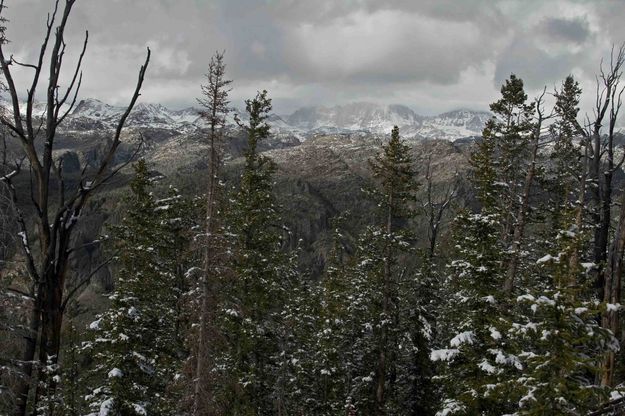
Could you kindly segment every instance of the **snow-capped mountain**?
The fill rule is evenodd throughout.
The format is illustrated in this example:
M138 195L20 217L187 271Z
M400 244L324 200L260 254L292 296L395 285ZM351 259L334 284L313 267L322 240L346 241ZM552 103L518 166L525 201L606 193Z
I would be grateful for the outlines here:
M456 110L438 115L424 118L420 126L417 130L417 134L421 137L426 138L434 138L450 140L474 136L480 136L486 123L491 116L489 112L485 112L466 110Z
M198 109L190 108L179 110L171 110L159 104L154 104L138 103L133 109L127 120L127 126L131 127L158 128L163 128L181 130L185 130L197 128L203 126ZM76 106L68 118L68 122L70 126L84 126L90 121L96 123L100 123L105 127L114 127L125 110L125 107L112 106L95 99L86 99L80 101Z
M333 133L362 131L377 134L389 134L393 126L397 125L402 136L406 138L446 139L450 140L481 135L485 122L490 118L490 113L467 110L459 110L441 114L436 116L420 116L408 107L401 105L390 105L386 106L369 103L353 103L345 105L330 107L308 107L298 110L284 118L290 126L312 133Z
M463 110L452 111L435 116L421 116L408 107L401 105L381 105L370 103L352 103L330 107L305 107L286 115L273 114L269 120L274 134L280 137L291 136L302 140L319 135L348 134L361 134L388 135L395 124L399 127L401 136L408 139L437 139L454 140L480 135L485 123L491 115L486 112ZM191 107L179 110L172 110L159 104L138 103L134 108L127 120L126 126L130 128L146 128L171 130L183 133L192 132L206 127L206 123L200 116L198 108ZM81 131L108 129L115 128L125 108L107 104L97 99L84 99L79 102L64 122L64 128L68 130ZM37 102L35 113L45 115L45 106ZM230 125L235 126L234 113L227 118ZM237 111L244 122L245 113Z
M422 118L409 108L401 105L393 105L385 106L369 103L352 103L345 105L330 107L307 107L298 110L285 118L289 125L308 131L340 130L349 131L366 131L378 134L389 133L395 124L401 129L411 129L415 126L420 124Z

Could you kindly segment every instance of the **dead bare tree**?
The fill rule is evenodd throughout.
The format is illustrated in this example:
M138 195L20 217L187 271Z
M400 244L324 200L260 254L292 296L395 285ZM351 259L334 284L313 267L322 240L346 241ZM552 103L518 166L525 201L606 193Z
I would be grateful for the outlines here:
M622 70L625 63L625 43L619 47L611 50L609 64L606 70L602 59L596 82L596 93L592 119L588 117L584 125L574 120L576 131L581 137L584 145L585 163L588 169L584 173L582 180L588 179L588 187L583 182L582 193L587 188L589 193L589 217L594 229L593 246L593 257L597 297L607 303L619 303L621 298L621 285L623 271L622 260L625 240L625 212L625 205L621 204L618 224L615 233L611 236L614 185L613 181L615 172L622 167L625 160L625 153L619 160L615 160L615 148L616 124L622 104L622 95L625 88L621 83ZM612 353L605 359L602 385L614 385L614 357ZM613 311L606 311L602 317L602 326L615 332L619 329L618 314Z
M199 315L199 328L194 379L193 415L212 415L216 410L211 406L210 389L210 384L209 335L214 332L212 327L214 318L215 298L215 282L218 276L219 249L221 245L218 236L219 225L216 216L218 205L218 188L220 169L222 161L221 153L222 149L223 130L226 123L226 116L230 111L228 98L230 81L225 78L224 52L218 52L211 58L207 75L207 84L202 86L203 98L197 100L203 109L201 115L208 123L209 127L208 136L208 181L207 186L204 254L204 272L201 283L201 305Z
M594 233L593 255L596 266L596 277L595 281L598 297L604 300L606 281L605 268L607 259L611 221L611 212L613 200L613 173L623 165L623 157L616 163L614 159L615 143L615 128L621 105L621 96L625 87L621 86L621 75L623 66L625 62L625 44L616 49L613 47L610 56L609 66L606 71L602 60L597 81L595 104L593 110L593 117L583 127L580 123L576 123L577 131L583 138L586 149L589 169L588 174L590 197L590 217L592 221L596 225ZM607 122L607 131L603 128Z
M19 208L17 215L19 234L31 284L30 295L35 300L29 324L32 336L27 337L23 356L25 379L19 389L17 414L25 416L33 387L47 385L48 391L38 387L34 397L35 405L39 397L55 390L55 379L51 378L44 383L37 383L33 374L33 362L57 364L61 341L61 329L66 299L65 287L69 269L69 262L75 251L72 236L88 201L121 168L113 166L114 155L121 142L121 133L127 119L139 96L150 57L149 47L128 107L121 117L101 160L93 167L86 165L76 187L66 184L62 161L53 159L53 153L57 129L74 108L82 80L81 68L88 41L88 32L86 32L79 56L70 74L68 85L62 89L59 83L66 53L65 29L76 0L54 0L52 12L48 16L43 40L36 63L23 63L5 51L6 39L3 32L0 44L0 65L7 86L11 108L0 120L20 146L31 174L31 193L29 201L17 192L12 179L20 173L21 164L16 164L10 173L2 177L17 207L30 203L35 213L33 217L27 217ZM20 93L14 78L12 66L33 71L32 80L27 87L25 114L20 109ZM39 118L34 112L35 101L46 62L49 62L47 84L45 88L45 114ZM58 188L58 196L51 196L53 185ZM7 6L0 0L0 14Z
M614 160L614 149L615 127L622 104L622 95L625 88L621 83L622 68L625 63L625 45L621 45L619 49L611 51L609 68L606 73L601 66L597 84L595 119L592 125L592 138L593 148L591 168L592 177L596 182L591 195L596 210L593 214L594 219L600 221L595 231L595 262L598 266L597 288L601 297L606 304L620 304L623 270L623 256L625 249L625 195L621 198L619 219L616 230L610 243L611 212L613 204L613 177L616 170L621 168L625 159L625 154L618 161ZM614 353L609 353L604 364L604 370L602 380L602 385L614 385L615 361ZM602 318L602 325L617 335L619 328L619 313L608 307ZM607 132L601 129L607 120Z
M445 188L441 197L437 198L434 194L434 187L432 163L432 156L428 155L426 163L425 179L426 181L426 201L422 204L428 219L428 257L430 260L434 258L439 235L444 216L451 206L453 201L457 198L459 182L456 180Z

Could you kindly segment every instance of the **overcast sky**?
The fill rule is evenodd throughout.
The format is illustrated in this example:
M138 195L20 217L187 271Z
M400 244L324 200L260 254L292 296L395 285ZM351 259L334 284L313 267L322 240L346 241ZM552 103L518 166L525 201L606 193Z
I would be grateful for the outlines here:
M497 97L500 84L512 72L524 79L531 94L545 86L551 91L569 72L577 76L585 89L585 103L591 103L594 92L594 79L601 57L609 54L611 44L625 41L625 1L522 0L508 1L486 0L77 0L68 28L68 48L76 50L80 48L82 34L89 29L90 41L85 64L82 97L94 97L113 104L126 104L148 45L153 53L142 98L143 102L159 102L175 108L193 105L211 55L217 50L226 50L228 76L235 81L231 100L236 105L259 89L268 89L277 112L286 113L305 105L332 105L355 101L405 104L422 114L432 114L459 108L484 109ZM7 48L22 61L34 61L43 31L47 12L54 0L5 0L10 43ZM25 81L21 73L17 81Z

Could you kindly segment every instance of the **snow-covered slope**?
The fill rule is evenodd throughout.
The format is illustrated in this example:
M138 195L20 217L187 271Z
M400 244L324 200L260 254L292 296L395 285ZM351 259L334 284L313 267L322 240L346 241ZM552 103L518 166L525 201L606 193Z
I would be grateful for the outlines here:
M285 118L288 124L301 130L311 132L330 133L363 131L378 134L389 134L393 126L397 125L403 137L410 138L442 139L453 140L466 137L481 135L485 122L490 118L490 113L467 110L461 110L445 113L435 116L420 116L408 107L400 105L390 105L386 106L367 103L353 103L347 105L331 107L309 107L300 109Z
M417 134L421 137L451 140L473 136L480 136L487 120L491 117L491 113L466 110L457 110L430 117L425 117L417 130Z
M353 103L345 105L332 107L310 107L299 109L286 118L289 125L308 131L319 130L366 131L379 134L388 133L396 125L401 129L410 128L419 124L422 118L413 112L410 108L399 105L382 106L370 103Z
M445 113L435 116L420 116L408 107L401 105L381 105L363 102L330 107L307 107L299 109L288 115L272 115L269 120L274 134L278 136L292 136L304 140L312 136L339 134L361 134L388 135L395 124L399 127L402 137L409 139L438 139L453 140L480 135L485 123L491 115L486 112L459 110ZM199 109L191 107L180 110L172 110L159 104L138 103L126 121L129 128L144 128L163 129L186 133L206 127L206 122L199 116ZM124 111L124 107L113 106L96 99L84 99L79 102L64 123L64 129L81 131L110 129L115 127ZM36 113L44 115L45 105L36 104ZM235 125L233 114L228 117L228 124ZM244 113L240 117L245 120Z
M131 127L160 128L183 130L197 128L202 126L198 110L193 108L178 110L171 110L159 104L153 104L139 103L134 108L127 120L127 126ZM70 126L83 126L89 121L102 124L103 126L112 128L119 120L125 109L124 107L117 107L106 104L96 99L86 99L80 101L76 106L68 118L68 122Z

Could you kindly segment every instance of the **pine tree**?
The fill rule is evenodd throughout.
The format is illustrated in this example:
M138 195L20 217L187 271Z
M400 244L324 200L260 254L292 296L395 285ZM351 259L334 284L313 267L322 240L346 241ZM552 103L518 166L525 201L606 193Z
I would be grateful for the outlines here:
M230 111L228 97L230 85L232 81L225 78L224 52L218 52L211 58L207 75L207 84L202 86L202 98L198 100L203 109L200 114L208 124L208 175L206 201L206 212L204 228L205 232L204 238L203 263L204 272L200 284L200 297L199 320L195 361L194 377L193 414L197 416L211 413L210 385L211 381L210 369L211 345L209 339L214 337L215 301L217 289L218 274L224 260L222 251L224 243L218 231L221 230L219 209L222 204L221 198L220 173L222 162L222 146L223 132L226 122L226 117Z
M441 414L480 415L499 415L513 412L518 395L510 381L519 376L522 365L513 348L508 345L507 332L511 326L510 315L502 288L504 269L502 260L504 251L500 238L500 217L496 214L473 214L465 213L458 218L455 225L454 238L456 245L456 260L451 262L450 298L447 303L445 329L448 334L446 347L432 351L432 359L443 363L440 379L443 387L444 397Z
M228 208L228 233L231 237L232 255L229 265L230 273L222 278L218 320L223 344L216 360L215 371L220 374L216 394L217 405L223 413L234 415L265 414L284 414L286 405L284 398L286 389L284 377L286 341L284 307L287 297L286 291L294 277L294 271L288 256L282 250L282 224L275 199L272 192L274 164L270 159L258 153L258 143L269 137L269 126L267 122L271 108L271 101L265 91L258 93L255 98L246 101L246 108L249 118L248 125L241 124L248 136L244 165L239 184Z
M447 304L445 329L449 332L445 348L432 352L432 358L445 363L443 367L444 408L451 414L473 414L496 415L512 412L515 407L516 394L513 381L523 367L516 346L507 336L514 315L510 294L513 287L509 273L511 264L514 274L518 274L519 251L523 232L519 232L519 226L524 227L532 176L527 174L530 169L534 169L535 148L530 145L537 140L533 118L535 106L527 103L522 80L512 75L501 88L501 98L489 106L494 115L487 123L483 132L483 139L471 156L472 178L482 210L478 214L465 213L457 219L454 232L456 254L451 264L452 276L448 283L451 296Z
M452 276L449 285L455 292L448 306L446 328L453 336L446 348L433 352L433 359L446 362L442 378L446 397L442 414L502 414L555 415L582 414L598 404L606 392L595 384L603 355L615 347L611 333L600 328L595 319L602 307L591 295L587 270L593 263L583 262L585 247L589 246L588 234L583 228L583 206L585 183L584 166L579 164L579 152L574 145L574 123L581 90L570 76L556 95L555 120L550 129L556 148L547 162L538 151L539 144L546 140L540 127L544 118L542 96L531 106L526 105L521 81L513 77L502 88L502 99L491 106L498 118L489 121L484 132L484 141L473 155L474 181L482 207L480 214L465 214L458 219L455 230L456 258L451 264ZM530 220L543 222L543 230L526 235L519 228L526 227ZM550 199L543 203L529 199L531 195L545 190L550 189ZM510 264L516 263L514 285L510 278Z
M579 147L575 144L576 132L575 122L581 89L570 75L556 94L555 113L557 117L550 129L554 144L546 179L550 197L547 208L552 217L544 233L539 233L535 245L549 253L539 258L532 271L531 282L525 289L526 294L518 297L518 319L513 328L514 335L524 349L525 371L518 388L526 393L520 403L520 414L535 415L554 415L583 414L597 407L606 397L607 391L594 383L599 377L604 354L614 350L617 346L610 332L600 327L595 319L605 308L593 299L592 282L589 272L594 265L587 260L591 231L584 227L585 210L583 204L586 194L586 170Z
M291 388L290 409L292 414L313 414L323 416L342 414L345 410L347 393L351 382L348 376L347 367L353 353L353 331L349 328L350 318L347 306L354 290L349 284L348 273L350 267L345 249L346 240L344 229L346 213L330 220L333 226L332 245L327 258L324 272L319 281L310 281L298 286L295 293L290 293L290 304L295 313L293 314L294 344L291 355L291 369L295 385Z
M554 249L558 250L556 256L548 255L539 260L540 274L546 281L519 297L518 317L511 331L511 335L517 344L523 345L522 357L524 365L523 377L518 379L518 390L525 392L519 403L519 415L573 415L584 414L598 407L608 396L608 389L595 384L601 372L602 360L607 352L618 350L618 343L609 331L600 327L595 318L605 308L589 296L592 292L592 282L579 264L575 264L576 270L570 270L572 253L578 249L578 234L565 229L559 233Z
M135 177L130 186L131 194L126 198L127 212L121 223L114 231L119 269L117 273L115 291L110 297L112 306L90 326L95 330L94 348L96 365L95 371L99 376L102 384L94 390L89 402L94 410L115 415L175 414L176 398L170 396L169 388L172 384L180 363L181 345L177 313L181 292L178 265L179 259L174 254L183 243L180 237L180 210L171 208L181 202L178 196L172 195L158 202L150 191L151 183L146 163L142 160L135 165Z
M351 331L352 346L346 358L347 378L350 382L346 406L356 412L366 414L420 414L429 414L427 401L414 400L416 391L426 391L425 386L416 386L424 381L418 376L428 374L430 365L426 323L421 313L416 273L406 260L415 254L412 250L412 239L408 231L409 221L414 215L413 204L416 185L414 167L409 147L400 139L399 129L395 127L388 142L370 165L377 187L368 192L379 207L379 219L376 225L369 226L358 240L354 266L347 271L349 293L345 327Z

